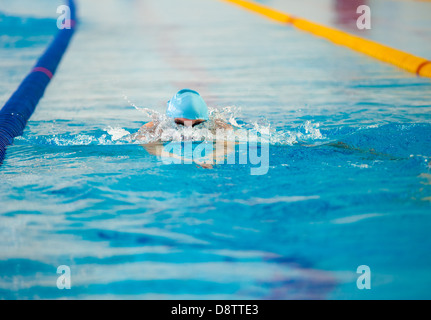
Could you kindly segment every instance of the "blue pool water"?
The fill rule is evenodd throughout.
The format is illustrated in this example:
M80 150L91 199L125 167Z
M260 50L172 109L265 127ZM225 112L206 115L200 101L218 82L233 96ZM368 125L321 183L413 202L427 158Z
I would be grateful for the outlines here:
M430 298L431 263L429 231L431 227L431 82L289 27L283 26L217 0L186 0L181 6L175 1L131 1L97 0L79 2L80 27L55 77L23 134L8 150L7 157L0 170L0 299L124 298L165 299L367 299ZM144 107L163 114L166 101L181 87L197 89L211 107L252 132L265 128L271 129L268 174L250 175L251 164L219 165L205 170L194 165L166 165L134 141L113 136L119 132L135 133L150 118L141 112ZM4 104L56 32L56 9L61 1L3 0L0 4L0 103ZM59 265L71 266L72 290L59 290L56 285ZM359 290L356 285L359 265L370 266L372 277L371 290ZM392 33L381 25L374 37ZM407 43L414 43L415 33ZM429 19L423 28L431 27Z

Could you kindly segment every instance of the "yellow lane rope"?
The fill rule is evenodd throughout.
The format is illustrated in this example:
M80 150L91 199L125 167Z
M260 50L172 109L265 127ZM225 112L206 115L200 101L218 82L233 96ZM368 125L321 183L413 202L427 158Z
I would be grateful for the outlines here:
M297 17L281 12L270 7L253 2L244 0L222 0L232 3L276 21L285 24L290 24L299 29L334 42L336 44L345 46L351 49L373 57L381 61L391 64L418 75L431 78L431 61L381 44L370 40L359 37L337 29L328 27Z

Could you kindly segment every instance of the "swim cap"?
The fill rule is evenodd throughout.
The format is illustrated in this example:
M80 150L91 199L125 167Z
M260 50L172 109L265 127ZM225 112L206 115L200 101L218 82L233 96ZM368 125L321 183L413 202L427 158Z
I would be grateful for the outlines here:
M183 118L192 120L199 119L208 120L208 108L205 102L198 92L188 89L183 89L176 93L172 99L168 101L167 108L167 116L171 118Z

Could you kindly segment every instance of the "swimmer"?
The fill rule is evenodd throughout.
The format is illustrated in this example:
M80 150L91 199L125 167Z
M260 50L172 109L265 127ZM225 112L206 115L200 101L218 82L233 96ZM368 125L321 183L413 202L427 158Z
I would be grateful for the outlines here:
M207 105L198 92L190 89L183 89L176 93L172 99L168 101L166 115L174 121L179 126L196 127L209 120L209 114ZM135 134L134 138L139 139L143 137L148 133L153 133L157 129L158 123L151 121L142 126L139 131ZM158 156L162 154L166 155L166 152L163 153L163 146L162 141L143 145L144 148L151 154ZM233 130L232 126L218 119L217 119L213 121L214 126L210 129L214 134L217 129L229 130ZM212 168L212 162L215 160L220 160L215 157L216 151L210 157L210 163L205 163L201 161L194 160L192 161L204 168ZM227 142L223 143L225 151L223 155L232 152L232 144ZM168 156L175 158L181 158L181 160L190 160L169 152Z
M193 127L197 126L209 120L208 108L205 102L198 92L190 89L182 89L170 100L168 102L166 114L168 117L173 119L176 124L180 126ZM154 131L158 124L152 121L142 126L135 138L140 139L145 133ZM222 129L233 130L232 126L218 119L215 119L214 124L213 131L217 129Z

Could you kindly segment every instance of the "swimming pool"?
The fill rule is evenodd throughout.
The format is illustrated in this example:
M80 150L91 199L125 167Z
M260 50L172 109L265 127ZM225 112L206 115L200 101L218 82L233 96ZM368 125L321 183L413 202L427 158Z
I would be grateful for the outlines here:
M235 299L359 299L430 298L430 240L431 176L429 161L431 156L430 79L420 78L305 33L273 22L218 1L187 0L187 6L171 1L79 1L80 26L55 77L21 138L17 138L0 170L0 299L66 298ZM188 87L198 90L212 108L226 109L223 113L249 128L271 128L274 139L269 146L269 169L266 175L250 175L250 165L218 165L210 171L191 165L167 165L134 142L112 139L113 130L135 132L150 119L132 105L164 113L166 101L179 89ZM62 1L53 1L5 0L0 5L0 82L0 99L3 105L57 31L55 10ZM71 266L72 290L59 290L56 285L58 265ZM356 285L359 265L368 265L372 273L372 290L359 290ZM378 28L376 38L385 32Z

